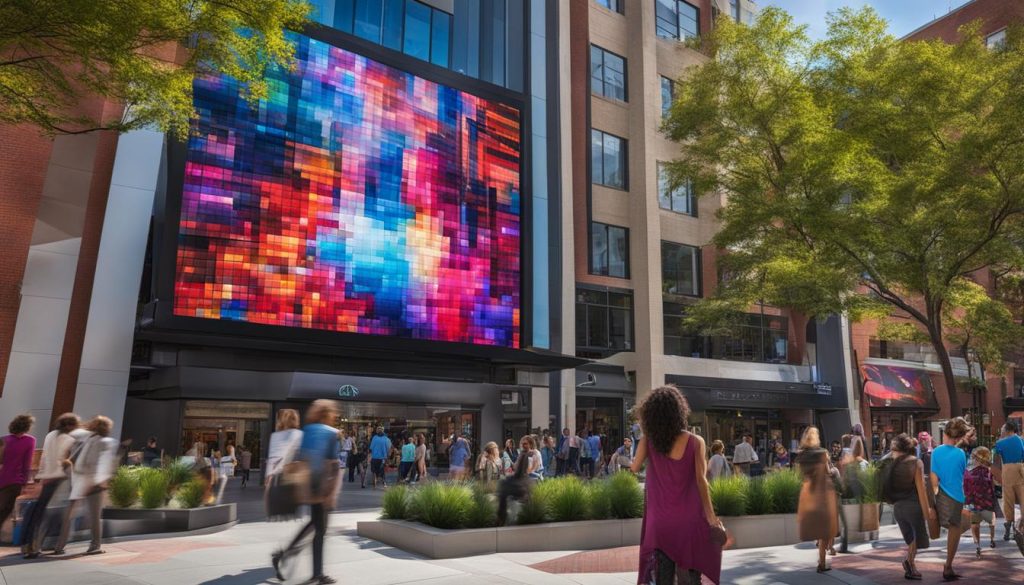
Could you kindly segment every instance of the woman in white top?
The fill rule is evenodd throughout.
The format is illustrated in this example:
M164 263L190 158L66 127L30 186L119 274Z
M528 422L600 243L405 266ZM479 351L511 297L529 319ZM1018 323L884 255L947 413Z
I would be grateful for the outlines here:
M79 428L80 418L73 413L66 413L57 418L55 429L48 433L44 439L40 464L35 480L42 482L40 495L25 520L24 529L24 551L26 559L38 558L44 535L48 532L49 524L46 512L48 506L62 487L66 488L70 470L69 456L76 439L70 433ZM58 496L57 500L65 499Z
M279 474L287 464L293 460L299 449L302 439L302 432L299 428L299 416L297 411L293 409L283 409L278 411L276 420L275 431L270 437L265 476L267 480ZM271 483L267 481L267 486Z
M237 462L235 455L235 447L232 445L227 445L225 453L220 459L218 465L220 483L216 503L221 504L226 485L229 479L234 476L234 473Z
M707 471L707 478L709 482L719 478L731 475L731 471L729 463L724 455L725 444L720 440L714 440L711 445L711 451L712 455L709 461Z
M101 512L107 483L114 474L117 464L117 454L118 442L109 436L113 425L109 417L97 416L89 422L85 430L80 429L71 433L79 442L71 449L72 471L70 502L65 512L63 525L54 551L55 555L63 554L65 545L68 539L76 505L80 501L87 500L92 540L85 555L100 554L104 552L101 548L102 530Z
M543 462L542 457L537 447L536 439L532 436L528 435L521 440L519 457L529 457L529 462L527 472L531 478L539 481L543 479Z

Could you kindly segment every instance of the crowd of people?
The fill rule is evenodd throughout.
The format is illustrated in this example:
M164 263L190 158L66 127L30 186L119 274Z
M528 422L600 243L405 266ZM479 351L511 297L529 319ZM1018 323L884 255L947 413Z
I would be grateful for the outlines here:
M666 386L654 390L637 406L641 436L627 436L619 447L606 450L601 436L584 431L574 435L567 427L557 438L550 432L485 444L476 457L469 438L456 431L448 442L449 480L477 480L498 497L498 524L506 523L510 501L527 499L532 485L552 476L573 475L589 479L623 470L645 476L646 502L638 582L700 583L702 576L720 582L721 552L728 535L711 502L710 482L732 474L748 474L758 457L749 435L742 437L729 462L722 440L706 445L702 437L687 430L688 404L676 387ZM944 581L962 578L954 566L962 532L970 530L977 556L997 545L996 508L1002 499L1003 541L1014 540L1024 553L1024 517L1017 517L1015 506L1024 504L1024 441L1013 423L1007 423L992 449L977 445L974 430L960 416L946 422L938 445L927 432L897 435L886 441L887 450L878 461L870 462L863 430L859 424L826 448L816 427L805 429L795 456L780 444L773 451L774 467L796 467L802 478L797 518L801 540L816 542L819 572L830 571L828 556L837 554L833 543L841 535L844 553L851 528L843 512L842 497L857 496L860 472L875 464L882 501L889 504L908 550L901 564L905 579L921 580L915 558L945 528L948 532ZM411 483L427 479L428 441L422 433L390 438L382 425L359 437L337 428L338 408L332 400L317 400L307 410L303 425L296 410L280 409L264 463L266 511L273 521L309 514L296 536L270 560L281 578L283 566L311 540L314 583L335 583L322 569L328 512L335 506L346 467L350 483L356 474L386 488L389 462L397 461L397 481ZM25 559L38 558L53 524L60 523L52 554L63 555L77 511L84 507L91 538L85 555L103 553L101 511L108 484L125 452L111 435L113 421L100 415L83 423L75 413L58 416L53 429L45 436L35 481L41 482L39 494L24 516L22 546ZM15 416L0 444L0 525L11 515L24 486L32 480L35 418L28 414ZM228 444L223 453L197 442L180 461L190 465L208 486L203 503L220 502L229 479L240 474L243 487L249 482L252 453ZM141 454L142 465L159 467L166 457L152 437Z

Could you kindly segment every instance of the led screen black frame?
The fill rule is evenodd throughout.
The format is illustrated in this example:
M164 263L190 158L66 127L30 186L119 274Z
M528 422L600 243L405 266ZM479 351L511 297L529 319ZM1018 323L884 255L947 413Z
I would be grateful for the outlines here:
M519 282L520 294L519 347L510 347L412 338L399 336L341 332L282 325L258 324L241 321L180 316L173 313L180 216L184 182L184 169L187 156L187 142L168 138L167 161L167 194L159 256L155 263L158 267L155 324L157 329L220 335L230 335L314 344L402 353L452 354L512 363L530 346L530 319L532 315L532 282L530 257L532 233L530 218L532 197L530 164L531 156L529 125L531 115L527 89L522 93L464 76L329 27L310 25L301 33L308 37L357 54L423 79L517 108L520 116L520 206L520 259ZM525 71L529 71L529 51L525 51Z

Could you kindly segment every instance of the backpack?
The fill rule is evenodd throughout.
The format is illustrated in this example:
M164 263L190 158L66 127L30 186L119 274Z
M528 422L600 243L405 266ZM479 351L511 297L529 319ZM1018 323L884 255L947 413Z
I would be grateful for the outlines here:
M995 511L994 482L992 475L986 467L979 466L974 468L966 473L964 485L965 491L965 502L969 505L973 505L975 509L986 511Z
M895 500L893 492L892 480L893 472L896 466L906 460L907 456L905 455L897 459L889 458L882 461L879 468L878 473L880 488L880 498L882 502L889 504L894 504Z

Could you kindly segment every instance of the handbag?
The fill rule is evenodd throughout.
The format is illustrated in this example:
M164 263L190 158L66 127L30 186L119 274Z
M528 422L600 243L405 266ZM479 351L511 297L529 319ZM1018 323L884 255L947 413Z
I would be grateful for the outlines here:
M717 547L724 548L728 542L728 534L722 522L720 521L715 525L709 525L709 536L712 543Z

